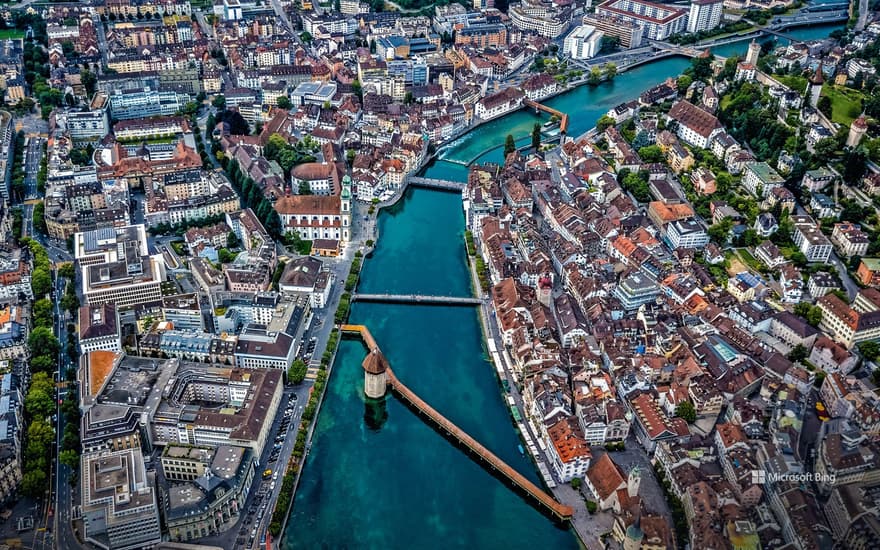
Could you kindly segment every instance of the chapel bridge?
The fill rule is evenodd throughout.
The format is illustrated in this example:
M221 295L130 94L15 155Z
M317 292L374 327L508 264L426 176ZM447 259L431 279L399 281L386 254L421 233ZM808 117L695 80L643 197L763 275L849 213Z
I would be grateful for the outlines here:
M342 334L358 335L370 351L363 363L365 374L365 391L369 397L380 398L388 387L411 408L430 422L434 428L463 447L479 459L489 472L510 483L516 488L531 497L545 510L561 520L569 520L573 514L573 508L560 503L522 475L437 411L417 395L397 378L366 326L365 325L341 325ZM375 385L378 380L385 386L378 389ZM377 395L371 395L371 389Z

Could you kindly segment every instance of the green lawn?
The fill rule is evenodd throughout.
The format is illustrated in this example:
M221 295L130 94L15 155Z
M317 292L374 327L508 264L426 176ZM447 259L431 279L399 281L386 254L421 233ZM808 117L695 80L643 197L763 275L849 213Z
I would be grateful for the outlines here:
M25 34L25 31L17 29L2 29L0 32L0 40L24 38Z
M794 75L778 76L780 75L773 75L773 78L777 80L789 88L796 91L803 93L806 88L807 80L805 77Z
M821 94L830 98L832 102L832 121L849 127L853 120L861 114L862 110L862 100L864 96L861 92L848 88L830 85L826 84L823 88Z
M743 248L737 250L738 254L740 258L745 264L751 268L756 271L760 271L762 266L762 265L747 249Z

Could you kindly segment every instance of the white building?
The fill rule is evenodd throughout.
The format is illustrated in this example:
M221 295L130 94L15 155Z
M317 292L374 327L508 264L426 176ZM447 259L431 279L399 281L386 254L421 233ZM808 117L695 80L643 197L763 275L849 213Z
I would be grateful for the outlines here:
M508 11L511 22L516 28L523 30L533 30L543 37L556 38L566 31L571 21L572 10L568 8L559 8L552 3L539 0L525 0L517 4L510 5Z
M109 303L101 306L82 306L79 310L79 343L82 354L100 350L111 351L122 351L119 317L115 305Z
M589 445L585 439L576 417L573 416L558 422L547 429L548 449L548 457L559 480L566 483L575 478L584 478L592 457Z
M709 237L703 225L694 219L674 221L666 226L666 235L670 245L674 249L684 248L699 249L705 246L709 241Z
M756 162L748 164L745 168L743 178L741 184L751 194L763 199L768 196L774 188L781 187L784 183L784 179L765 162Z
M723 0L692 0L688 17L687 31L690 33L711 30L719 26L722 16Z
M327 102L331 102L337 91L337 86L335 82L303 82L291 93L291 101L294 107L297 107L304 104L309 104L322 105Z
M594 57L598 52L603 34L594 27L589 25L582 25L577 27L564 39L563 50L563 54L571 57L574 59L586 59Z
M795 244L806 257L809 262L818 262L827 263L832 251L832 242L824 235L815 222L810 216L801 215L791 216L795 229L793 235L793 239Z
M608 0L596 7L596 14L600 16L615 16L638 25L644 29L644 37L651 40L664 40L672 35L683 32L687 29L688 19L688 11L669 5L660 4L639 0Z
M88 111L78 111L68 112L58 117L59 124L65 125L73 141L89 141L96 142L104 138L110 131L110 121L107 106L107 94L99 91L92 103L102 105L95 109ZM99 100L98 95L103 96L103 101Z

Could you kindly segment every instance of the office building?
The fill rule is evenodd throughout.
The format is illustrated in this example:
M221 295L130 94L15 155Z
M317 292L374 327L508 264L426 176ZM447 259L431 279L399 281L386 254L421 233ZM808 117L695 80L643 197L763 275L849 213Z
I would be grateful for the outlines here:
M664 40L673 35L685 31L687 27L688 14L686 10L669 5L659 4L642 0L609 0L597 6L596 13L602 16L616 16L640 26L644 29L644 37L653 40Z
M692 0L687 20L687 32L694 33L711 30L719 26L722 18L723 0Z
M587 59L595 56L599 51L603 34L594 27L587 25L582 25L577 27L564 39L563 50L563 54L571 57L575 59Z
M153 546L162 541L155 487L155 474L147 472L140 448L132 448L118 451L89 453L82 456L81 463L82 517L85 539L99 547L116 550L133 550Z

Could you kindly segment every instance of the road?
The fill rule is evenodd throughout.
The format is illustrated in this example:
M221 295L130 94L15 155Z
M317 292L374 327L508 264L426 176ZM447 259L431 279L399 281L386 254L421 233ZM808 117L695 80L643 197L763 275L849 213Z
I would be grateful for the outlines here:
M39 137L30 137L26 145L23 159L25 175L25 200L33 200L41 197L41 193L39 192L37 179L43 154L43 145L46 139Z
M194 11L197 21L206 37L213 40L216 36L214 30L207 22L205 18L204 13L199 8Z
M34 235L33 224L33 212L34 208L33 204L29 204L25 203L22 207L22 237L31 237Z
M284 470L292 452L296 439L296 433L301 417L302 412L307 402L311 384L306 382L297 386L285 388L280 407L275 416L266 447L260 457L252 486L243 505L237 522L227 530L215 536L198 539L198 544L222 547L229 550L241 548L253 548L270 522L274 504L280 490ZM270 462L270 457L274 450L274 440L280 435L284 435L284 440L276 459ZM285 408L294 407L288 421L288 431L281 431L280 427L285 417ZM262 480L262 474L267 468L279 473L276 479ZM274 481L274 489L269 489ZM250 541L253 532L254 542Z
M854 29L858 32L863 31L867 23L867 19L869 12L869 4L868 0L859 0L859 16Z
M52 532L56 534L56 548L60 550L78 550L82 548L73 532L71 515L73 508L73 490L68 482L71 475L70 469L58 461L65 424L65 419L61 409L61 402L66 394L59 391L58 398L56 402L56 416L57 420L55 464L54 470L57 474L54 480L54 507L56 512L54 516L54 526ZM59 307L67 280L62 277L56 277L55 288L55 308L56 330L61 347L56 375L59 381L65 380L66 370L72 367L66 353L67 331L66 313ZM76 284L73 280L69 284Z
M98 45L102 60L106 63L108 59L108 49L104 24L96 14L93 18L94 27L97 29Z
M295 36L293 32L294 27L291 23L279 0L271 0L272 6L276 13L279 17L284 23L287 31L291 36ZM318 8L316 1L315 3L315 8Z

